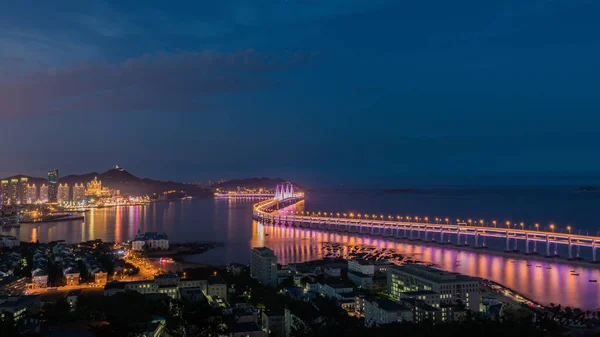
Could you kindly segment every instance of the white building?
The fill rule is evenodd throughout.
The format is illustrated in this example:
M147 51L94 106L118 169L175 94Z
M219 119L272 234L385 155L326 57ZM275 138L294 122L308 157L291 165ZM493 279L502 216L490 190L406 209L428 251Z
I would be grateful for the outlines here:
M388 292L393 300L401 300L402 293L422 291L431 291L439 294L440 305L463 303L465 307L473 312L479 312L480 302L480 282L475 278L459 274L452 273L437 269L415 264L388 267ZM429 293L428 297L434 296Z
M257 247L252 249L251 262L251 276L264 285L273 287L277 287L277 257L271 249L264 247Z
M132 250L143 250L145 244L149 249L162 250L169 250L169 243L167 235L165 233L161 234L154 232L148 232L142 235L139 231L136 237L132 242Z
M362 259L356 259L352 260L348 260L348 271L351 272L356 272L364 274L370 276L374 276L375 272L375 268L374 264L366 260Z
M413 317L413 314L411 309L389 299L378 298L376 299L364 299L364 309L365 325L369 327L400 322L412 321Z
M223 299L227 299L227 285L223 278L219 276L212 276L208 278L207 286L207 290L206 292L208 296L215 297L219 297Z
M20 244L20 242L16 237L7 235L0 235L0 248L9 248L18 247Z

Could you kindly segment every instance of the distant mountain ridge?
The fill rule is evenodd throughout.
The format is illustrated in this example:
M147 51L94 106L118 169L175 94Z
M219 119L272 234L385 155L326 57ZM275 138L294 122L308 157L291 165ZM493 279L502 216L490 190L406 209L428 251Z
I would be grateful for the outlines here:
M238 186L246 188L255 189L260 188L275 189L277 185L289 182L290 181L280 178L256 177L251 178L241 179L234 179L222 182L215 185L216 188L231 190L236 189ZM303 189L301 186L293 182L294 187L299 189Z
M86 185L96 177L101 181L103 186L120 190L123 195L146 195L160 194L166 191L177 191L182 194L198 197L203 197L212 195L212 191L208 189L193 185L170 181L162 181L145 178L140 178L121 168L114 168L102 173L95 172L78 175L69 175L62 177L59 176L59 183L65 183L71 186L78 184L82 184ZM36 185L47 184L47 179L22 175L16 175L3 179L12 179L16 178L27 177L30 183L35 183Z

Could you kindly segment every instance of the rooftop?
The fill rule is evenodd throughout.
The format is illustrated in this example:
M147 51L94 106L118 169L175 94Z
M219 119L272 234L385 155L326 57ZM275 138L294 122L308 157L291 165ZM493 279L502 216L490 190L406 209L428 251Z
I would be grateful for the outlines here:
M253 251L257 252L262 256L275 256L274 251L266 247L255 247L254 246Z
M408 274L426 279L439 283L453 283L464 282L477 281L477 279L472 277L456 273L449 272L442 270L421 265L415 264L408 264L401 266L390 266L388 270L396 271Z
M415 291L403 292L402 295L411 296L431 295L435 295L438 294L437 292L429 290L425 290L421 291Z
M411 310L401 304L385 298L377 298L371 301L375 302L382 309L386 310L387 311L406 311Z
M209 285L220 284L226 284L225 280L220 276L212 276L208 277L208 281L207 279Z

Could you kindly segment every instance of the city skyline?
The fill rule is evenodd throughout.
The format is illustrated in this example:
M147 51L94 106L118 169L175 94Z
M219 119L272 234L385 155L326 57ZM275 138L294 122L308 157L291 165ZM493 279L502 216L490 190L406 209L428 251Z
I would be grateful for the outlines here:
M483 3L475 1L452 4L399 3L395 1L260 1L254 4L239 0L208 4L194 4L175 7L162 4L112 1L89 3L66 1L52 7L57 14L49 17L47 5L8 4L0 15L0 133L7 139L20 139L2 150L3 163L0 177L19 173L42 177L53 166L68 174L91 172L118 162L138 176L177 181L230 179L258 176L280 177L318 186L443 184L524 183L588 185L600 182L600 160L594 154L597 146L598 70L595 64L600 46L593 32L600 28L594 15L600 4L582 0L572 6L561 2L517 1ZM21 137L26 132L35 136Z

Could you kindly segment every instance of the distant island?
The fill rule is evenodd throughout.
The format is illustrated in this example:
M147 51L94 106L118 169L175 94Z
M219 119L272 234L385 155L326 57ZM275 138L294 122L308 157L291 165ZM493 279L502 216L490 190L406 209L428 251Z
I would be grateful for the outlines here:
M396 194L399 193L413 193L418 191L417 189L413 188L396 188L394 189L383 189L384 193Z
M574 192L600 192L600 188L591 186L585 186L574 190Z

